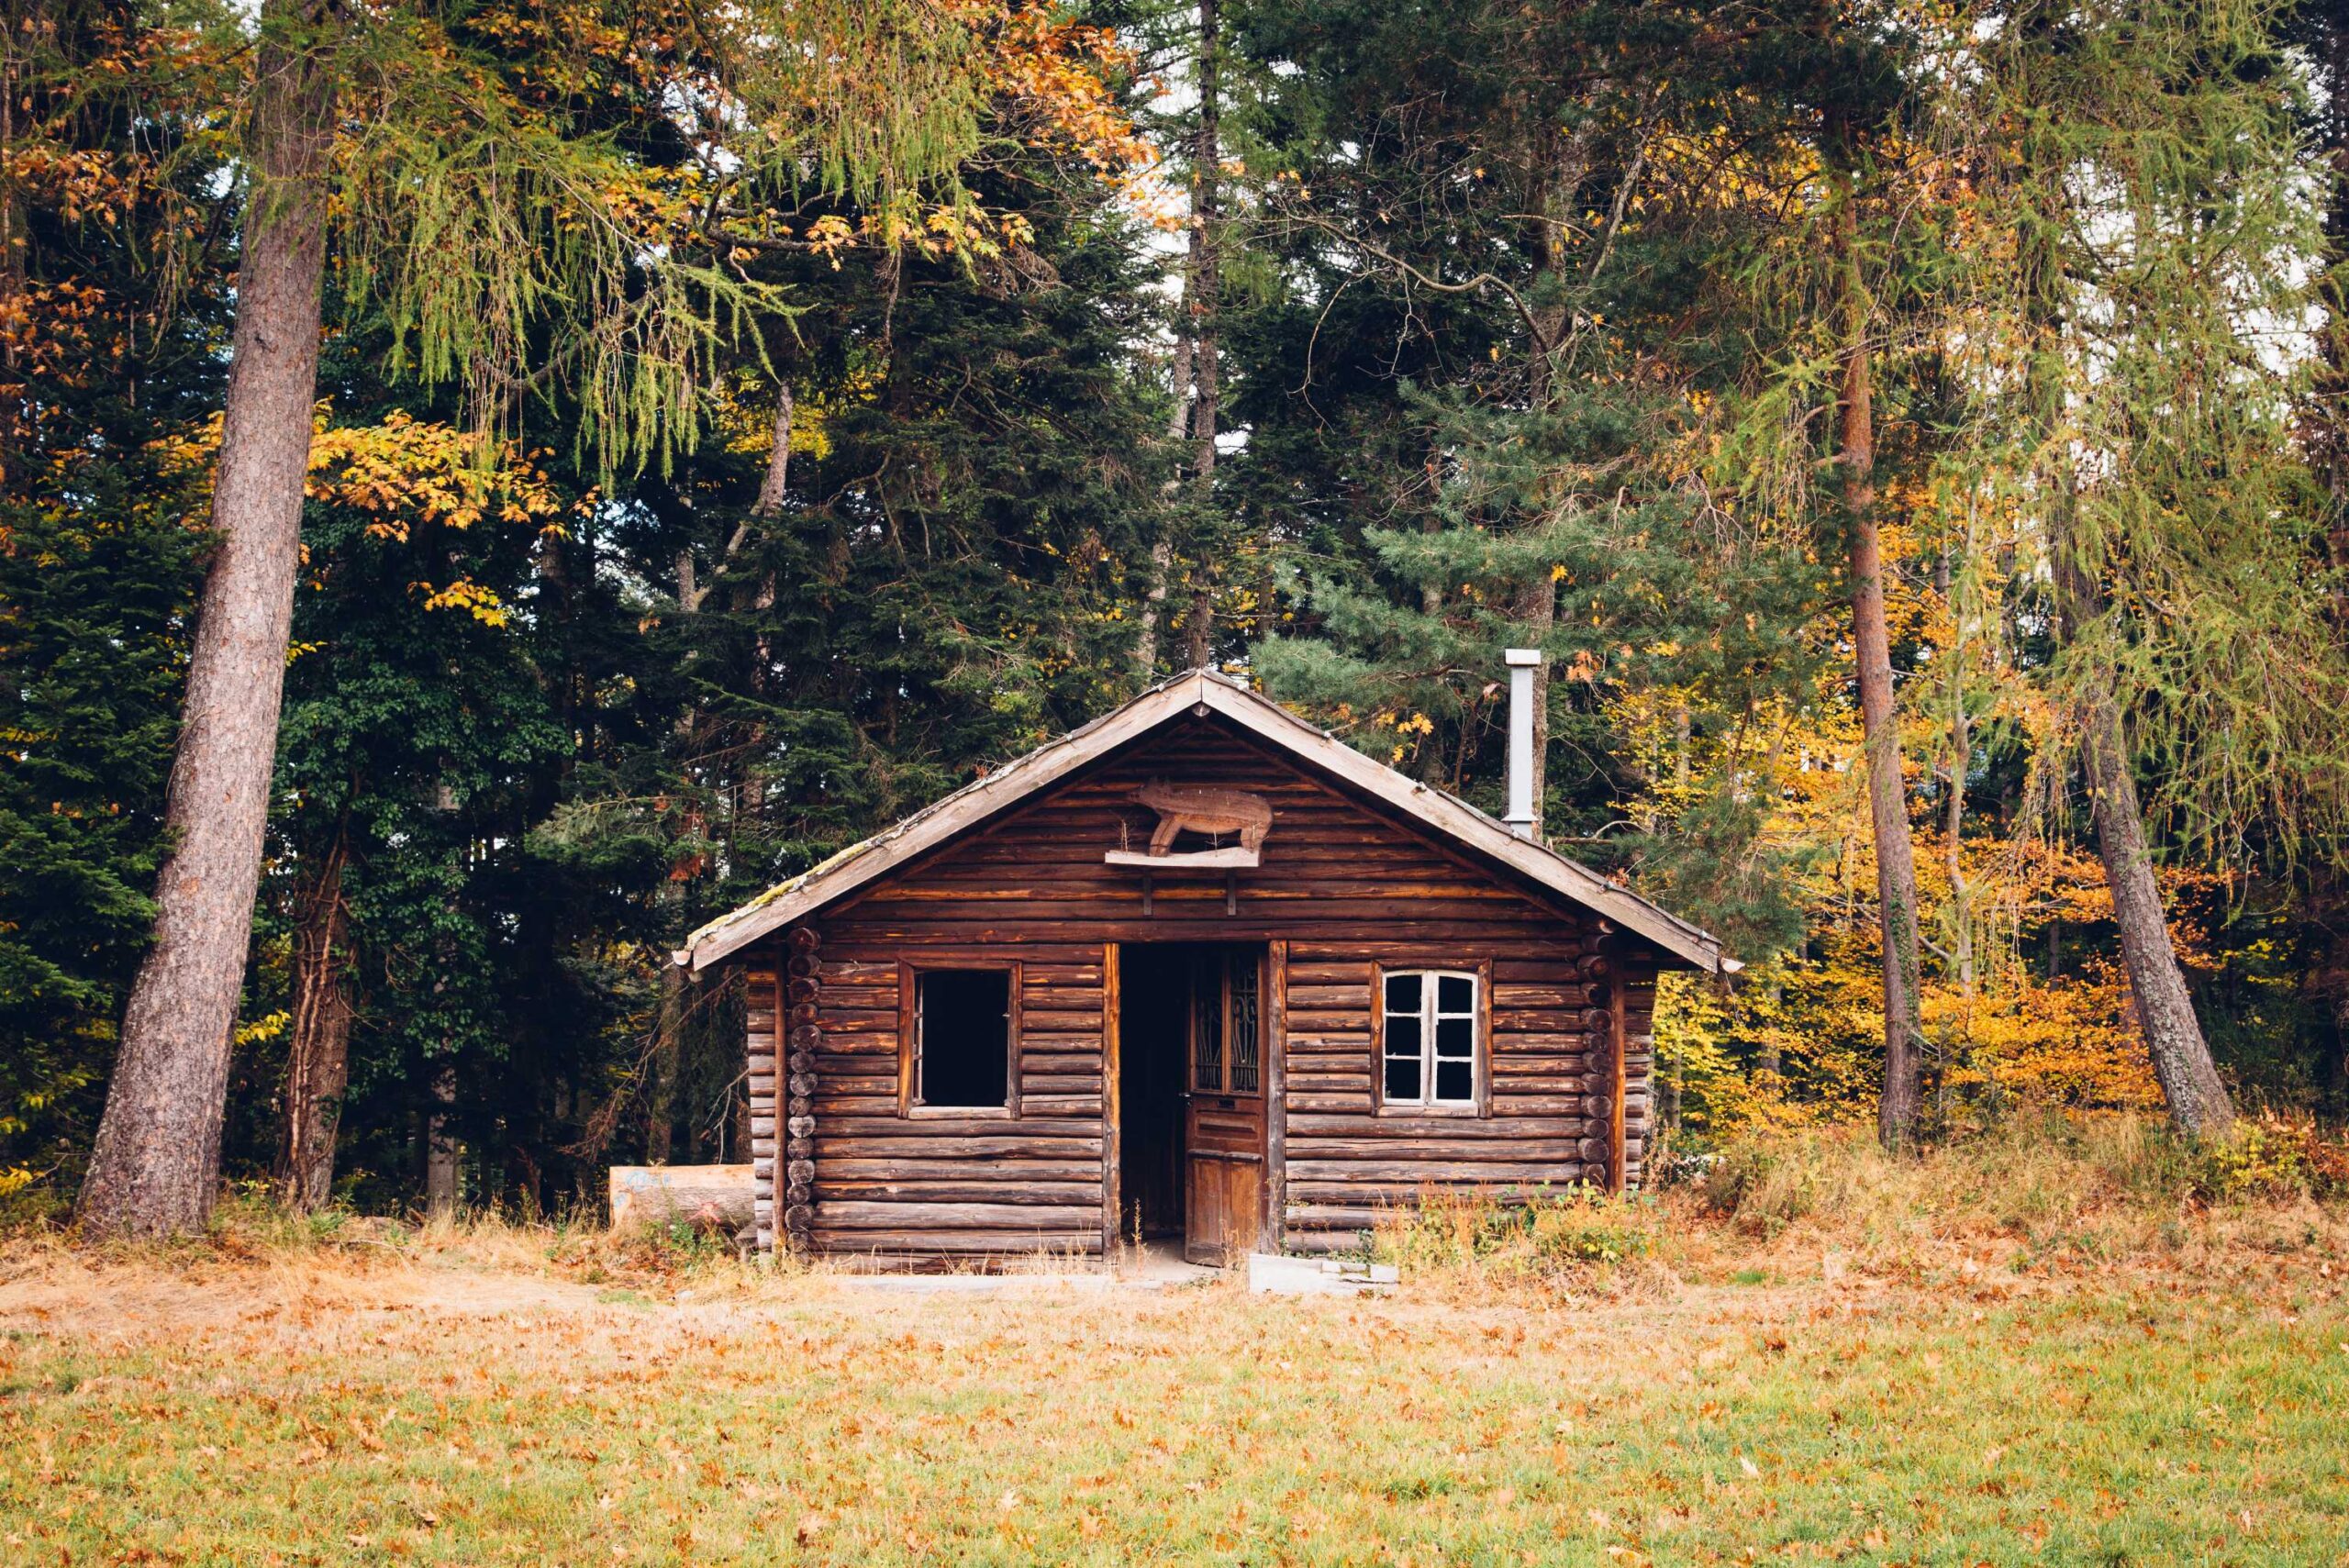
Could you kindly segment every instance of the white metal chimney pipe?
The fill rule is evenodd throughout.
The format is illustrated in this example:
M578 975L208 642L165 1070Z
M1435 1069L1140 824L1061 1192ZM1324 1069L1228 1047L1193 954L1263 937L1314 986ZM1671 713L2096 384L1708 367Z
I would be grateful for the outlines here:
M1533 673L1542 661L1539 649L1507 649L1503 655L1510 675L1508 761L1508 806L1504 820L1519 838L1534 838L1533 762Z

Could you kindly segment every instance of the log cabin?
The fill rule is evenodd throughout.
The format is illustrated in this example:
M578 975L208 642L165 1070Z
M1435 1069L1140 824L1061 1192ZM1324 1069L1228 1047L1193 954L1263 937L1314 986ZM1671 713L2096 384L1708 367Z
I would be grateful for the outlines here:
M1654 979L1664 968L1733 969L1714 938L1532 839L1530 655L1513 650L1509 806L1506 821L1377 762L1234 681L1204 670L1172 679L1092 723L1002 767L693 933L676 961L697 970L737 964L747 980L757 1246L895 1267L984 1266L1040 1253L1108 1260L1124 1240L1177 1240L1191 1261L1230 1262L1251 1251L1354 1250L1382 1210L1442 1189L1515 1196L1584 1182L1619 1192L1638 1183L1652 1133Z

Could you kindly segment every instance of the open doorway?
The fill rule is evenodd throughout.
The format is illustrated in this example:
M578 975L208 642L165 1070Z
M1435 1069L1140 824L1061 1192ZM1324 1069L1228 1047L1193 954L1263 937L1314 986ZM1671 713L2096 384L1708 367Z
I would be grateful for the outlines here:
M1119 1232L1126 1239L1180 1240L1186 1260L1222 1264L1253 1248L1260 1233L1264 1199L1265 1106L1261 998L1264 953L1263 945L1129 944L1120 949Z

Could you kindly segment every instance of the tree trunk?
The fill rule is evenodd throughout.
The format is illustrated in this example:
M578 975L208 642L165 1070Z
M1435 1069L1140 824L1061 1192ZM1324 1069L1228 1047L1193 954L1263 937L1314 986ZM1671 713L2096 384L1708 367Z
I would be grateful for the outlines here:
M461 1148L450 1126L455 1101L454 1066L445 1063L435 1068L429 1087L430 1106L426 1123L426 1178L427 1213L429 1218L443 1218L454 1214L459 1199Z
M663 965L660 1000L655 1018L655 1035L649 1062L647 1163L656 1165L666 1164L671 1159L680 1051L679 1044L685 1009L685 972L683 966L673 962Z
M327 68L299 32L319 18L294 0L268 0L263 8L250 151L252 178L211 523L217 541L202 597L165 821L174 847L159 877L154 942L136 979L79 1212L85 1233L157 1235L203 1228L215 1200L233 1023L239 1001L267 817L296 568L318 349L326 210L322 188L331 150L333 92Z
M349 991L349 917L342 886L348 853L348 827L339 824L331 844L302 875L296 895L292 1039L284 1093L283 1132L275 1175L281 1203L296 1213L311 1213L325 1206L331 1195L340 1116L347 1086L353 1008Z
M2232 1103L2206 1044L2173 945L2143 830L2141 807L2124 748L2118 706L2099 692L2083 713L2083 752L2099 852L2111 891L2125 966L2136 1010L2173 1122L2188 1133L2200 1137L2221 1129L2233 1117Z
M2234 1112L2199 1024L2169 932L2148 848L2119 707L2107 681L2092 671L2077 681L2082 765L2099 854L2111 895L2132 997L2173 1123L2192 1136L2223 1129ZM2083 628L2104 607L2098 570L2083 554L2075 520L2070 473L2058 470L2049 484L2048 548L2055 593L2055 642L2062 651L2076 646ZM2039 286L2036 326L2047 345L2055 343L2063 329L2060 262L2043 250L2033 256ZM2045 349L2033 371L2035 415L2051 442L2060 430L2062 385L2046 368L2055 354ZM2051 973L2056 950L2051 936Z
M1886 1060L1879 1118L1879 1138L1887 1148L1900 1149L1914 1141L1920 1110L1923 1042L1919 997L1917 885L1899 743L1883 580L1884 567L1875 505L1871 367L1866 338L1868 309L1858 259L1853 188L1848 173L1838 173L1834 235L1842 296L1842 385L1839 409L1839 462L1848 528L1855 656L1862 710L1882 933Z
M1135 649L1136 670L1145 684L1154 677L1158 656L1160 628L1168 592L1173 562L1172 541L1163 533L1152 544ZM1189 331L1190 277L1187 266L1178 312L1170 378L1173 405L1166 439L1179 452L1189 430L1193 355ZM1164 484L1163 492L1169 500L1179 495L1182 484L1177 455L1177 474Z
M774 424L774 443L753 510L755 516L764 518L773 517L780 512L787 492L789 455L796 407L787 380L780 383L778 408Z
M1192 345L1191 474L1203 510L1210 498L1219 417L1219 345L1217 324L1219 303L1219 21L1218 0L1199 0L1197 70L1199 121L1194 153L1193 183L1194 206L1188 293ZM1197 548L1191 552L1195 591L1185 618L1186 668L1203 668L1213 659L1213 551Z
M1970 887L1965 875L1963 844L1966 779L1970 770L1971 748L1970 722L1959 670L1953 670L1950 773L1945 813L1945 855L1953 904L1952 964L1963 995L1971 1000L1976 985Z

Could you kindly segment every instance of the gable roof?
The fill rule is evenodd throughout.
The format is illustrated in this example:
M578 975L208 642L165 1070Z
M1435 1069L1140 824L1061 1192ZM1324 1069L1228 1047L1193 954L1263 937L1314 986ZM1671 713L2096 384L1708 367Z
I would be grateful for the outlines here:
M852 846L694 932L674 958L698 971L722 960L753 940L828 906L1111 751L1194 710L1219 715L1274 747L1411 816L1458 846L1508 867L1709 973L1741 967L1722 954L1718 939L1578 863L1525 838L1467 803L1386 767L1230 678L1203 669L1174 677L1080 728L1001 766L874 836Z

